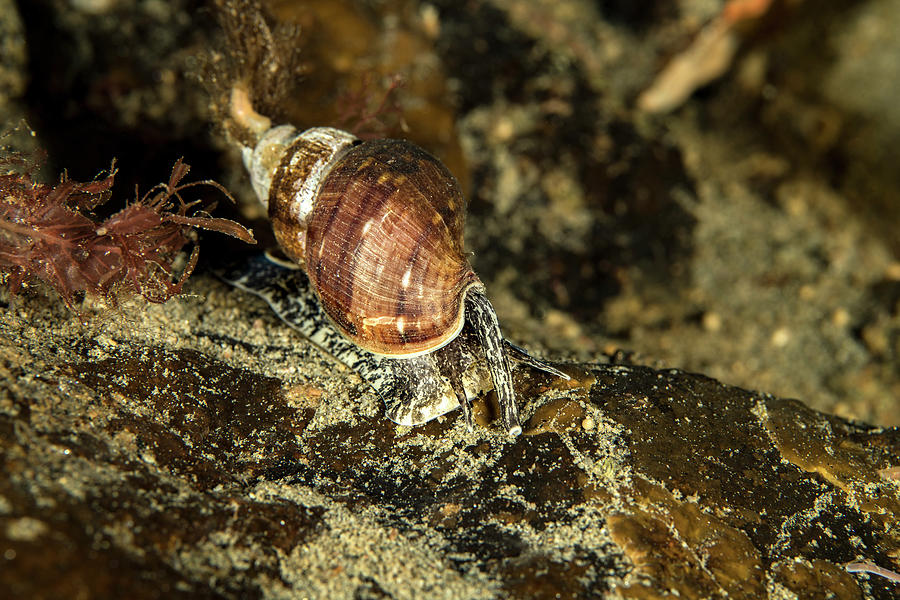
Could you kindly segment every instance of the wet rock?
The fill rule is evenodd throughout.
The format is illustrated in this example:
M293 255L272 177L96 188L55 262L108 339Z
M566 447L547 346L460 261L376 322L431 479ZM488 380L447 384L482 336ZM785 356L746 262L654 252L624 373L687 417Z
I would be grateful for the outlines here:
M202 263L183 296L161 307L130 300L115 311L86 302L74 316L41 288L0 305L0 595L13 598L302 597L331 598L664 598L894 598L900 587L874 575L845 572L844 563L863 559L898 571L900 432L826 415L798 402L726 386L703 376L630 364L568 365L571 383L521 375L517 380L528 435L511 441L497 429L490 396L472 407L479 427L469 433L455 415L414 429L394 427L366 385L284 327L264 305L204 277ZM718 8L717 3L658 4L636 12L631 3L500 1L465 4L441 1L422 3L362 3L362 18L347 8L327 25L343 37L324 36L302 81L320 83L299 112L315 124L334 123L306 110L356 88L332 85L334 40L363 41L343 73L387 72L408 59L427 76L409 86L409 133L437 152L444 146L471 178L468 245L512 339L586 360L612 347L802 399L812 406L897 425L898 269L893 221L897 188L890 141L896 137L892 46L896 2L804 4L773 45L760 40L728 79L696 96L682 112L654 122L633 114L631 101ZM26 109L53 169L88 179L117 157L124 203L136 183L145 191L180 155L245 201L251 197L239 158L225 156L202 86L188 76L205 53L223 51L212 13L201 0L166 2L1 1L3 120L14 125ZM303 14L310 3L269 2L298 14L303 34L324 30ZM233 250L206 237L202 256L223 258ZM350 19L381 24L354 37Z
M819 413L797 402L729 387L704 376L634 365L567 365L572 382L519 374L529 435L510 440L493 424L469 432L456 414L419 428L399 428L383 417L372 395L353 378L325 362L257 304L202 276L197 282L207 300L151 309L140 329L132 326L146 308L138 303L99 326L104 332L92 340L72 315L41 307L41 298L27 298L0 321L0 358L4 373L0 417L0 528L1 584L17 598L92 597L521 597L711 598L753 598L792 592L798 597L891 598L898 589L885 579L846 572L841 564L861 558L895 569L900 489L878 471L900 464L900 430L878 428ZM164 334L188 322L195 333L169 345ZM231 320L232 306L263 319ZM476 407L488 421L491 406ZM45 324L41 336L28 321Z

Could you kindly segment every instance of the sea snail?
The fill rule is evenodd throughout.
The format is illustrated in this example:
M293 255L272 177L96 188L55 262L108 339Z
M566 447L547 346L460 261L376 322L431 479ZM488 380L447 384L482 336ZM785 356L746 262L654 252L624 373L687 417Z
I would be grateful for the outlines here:
M407 141L385 139L363 142L348 132L328 127L316 127L300 132L288 124L269 128L269 120L253 112L245 94L238 88L232 95L232 117L256 135L255 146L241 148L255 194L266 207L277 240L283 252L303 270L323 312L346 341L334 343L334 336L314 341L357 371L379 391L395 393L405 383L412 391L393 415L388 397L389 417L408 425L427 420L460 406L471 427L470 399L484 387L495 389L504 426L511 436L522 433L511 375L510 358L561 376L565 375L504 341L494 309L485 295L485 288L466 259L462 242L465 201L455 178L439 160ZM274 298L273 286L232 276L232 283L265 297L282 317L292 309L303 314L288 320L310 337L322 336L323 328L315 323L317 309L304 300ZM308 295L306 278L295 279L295 293ZM395 380L389 385L375 381L384 377ZM490 378L486 386L480 383L486 371Z

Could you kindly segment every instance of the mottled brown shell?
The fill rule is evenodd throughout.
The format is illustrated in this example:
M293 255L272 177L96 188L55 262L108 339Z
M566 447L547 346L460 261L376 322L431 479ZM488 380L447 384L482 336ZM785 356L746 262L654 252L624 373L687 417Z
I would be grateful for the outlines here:
M384 355L409 356L432 351L455 339L464 324L464 296L470 287L481 284L464 255L462 241L465 202L454 177L437 159L406 141L380 140L357 144L336 161L319 185L314 207L306 222L304 263L327 315L360 347Z

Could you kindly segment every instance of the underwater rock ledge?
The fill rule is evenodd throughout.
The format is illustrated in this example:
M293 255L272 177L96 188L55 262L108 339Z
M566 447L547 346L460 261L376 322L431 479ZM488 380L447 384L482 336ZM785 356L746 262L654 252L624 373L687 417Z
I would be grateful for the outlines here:
M885 470L900 464L900 431L851 422L811 410L801 403L730 387L696 374L623 365L564 365L572 382L519 373L516 382L524 403L525 435L512 440L491 423L489 403L474 406L480 426L469 433L456 413L422 427L402 428L391 423L366 387L288 331L257 302L233 298L216 281L200 276L201 296L165 307L130 306L91 336L70 315L32 297L4 312L0 325L0 445L3 476L0 480L0 584L13 598L110 597L550 598L555 597L657 598L780 597L893 598L898 585L874 575L846 573L843 564L861 558L896 571L899 545L900 486Z

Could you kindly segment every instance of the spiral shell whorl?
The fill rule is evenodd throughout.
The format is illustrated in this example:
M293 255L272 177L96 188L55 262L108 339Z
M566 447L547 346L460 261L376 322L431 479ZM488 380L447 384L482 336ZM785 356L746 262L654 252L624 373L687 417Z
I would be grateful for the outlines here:
M242 147L242 156L243 162L250 176L251 184L257 197L264 206L268 207L269 201L269 194L273 178L284 157L285 149L291 145L296 136L296 129L289 125L281 125L267 130L260 138L254 148Z
M306 224L314 207L316 195L322 181L327 175L332 165L359 140L349 132L327 127L315 127L298 134L292 126L282 125L269 130L261 137L254 150L244 149L244 162L251 175L251 180L256 194L268 209L269 217L278 243L290 258L302 265L304 254Z

